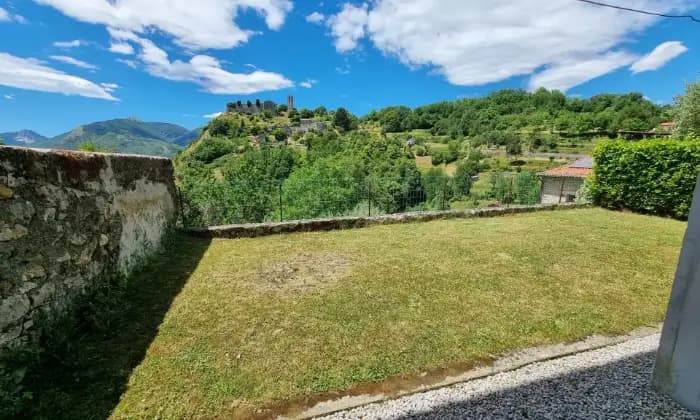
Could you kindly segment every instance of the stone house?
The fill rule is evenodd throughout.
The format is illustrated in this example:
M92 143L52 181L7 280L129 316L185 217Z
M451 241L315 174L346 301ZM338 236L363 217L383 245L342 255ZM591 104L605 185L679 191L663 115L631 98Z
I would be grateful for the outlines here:
M561 167L548 170L539 174L542 180L541 195L541 203L546 204L568 203L576 200L585 179L591 175L593 170L593 158L585 158L576 161L568 166Z

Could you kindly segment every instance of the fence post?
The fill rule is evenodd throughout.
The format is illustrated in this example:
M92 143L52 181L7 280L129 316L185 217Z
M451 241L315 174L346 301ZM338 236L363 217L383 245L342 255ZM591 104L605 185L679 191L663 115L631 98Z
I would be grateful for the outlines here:
M371 190L371 182L368 182L368 217L371 217L371 203L372 199Z
M445 178L443 181L442 195L441 210L445 210L446 193L446 189L447 181Z
M184 212L184 208L183 203L181 190L178 186L177 188L177 192L180 210L183 227L183 228L187 228L186 220Z
M280 222L283 222L283 203L282 186L281 181L278 185L279 201L279 214Z
M513 177L510 177L509 190L507 207L509 207L512 202L514 201L513 194Z

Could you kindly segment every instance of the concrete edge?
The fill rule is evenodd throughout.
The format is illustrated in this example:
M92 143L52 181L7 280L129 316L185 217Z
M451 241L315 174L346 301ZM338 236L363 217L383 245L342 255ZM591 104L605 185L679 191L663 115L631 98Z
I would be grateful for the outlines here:
M384 394L347 396L334 400L323 401L316 404L302 413L288 417L283 416L277 417L284 419L311 419L357 408L368 405L397 399L407 396L430 391L522 368L530 364L557 359L584 352L619 344L630 340L660 333L662 324L652 327L640 327L625 335L613 336L606 336L595 334L576 342L547 345L517 350L509 352L495 360L492 365L475 368L456 376L450 376L436 383L420 386L413 389L397 392L393 394Z
M187 235L211 238L249 238L286 233L324 231L360 228L374 225L408 223L447 219L462 218L492 217L512 214L571 209L592 207L589 203L568 203L564 204L553 204L519 205L507 207L484 208L464 210L454 210L402 213L384 215L368 217L344 217L300 220L284 222L241 224L187 228L182 229Z
M125 157L144 158L156 160L165 160L172 161L173 159L163 156L136 154L109 152L97 152L57 148L42 148L12 145L0 145L0 147L4 148L35 152L39 154L43 154L52 153L68 155L99 155L110 156Z

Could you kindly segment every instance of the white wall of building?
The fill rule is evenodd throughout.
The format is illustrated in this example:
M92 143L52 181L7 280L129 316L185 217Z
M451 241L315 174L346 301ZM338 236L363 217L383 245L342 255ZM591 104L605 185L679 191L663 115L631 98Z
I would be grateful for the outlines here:
M582 185L584 180L583 178L565 177L558 177L544 176L542 182L542 189L541 204L550 204L571 202L575 201L578 192Z

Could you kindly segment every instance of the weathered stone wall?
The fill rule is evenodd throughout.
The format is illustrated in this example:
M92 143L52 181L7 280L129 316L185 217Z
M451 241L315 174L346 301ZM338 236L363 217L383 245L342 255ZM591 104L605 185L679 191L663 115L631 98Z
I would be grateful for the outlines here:
M455 210L403 213L366 217L343 217L299 220L286 222L256 223L204 227L184 229L189 235L211 238L234 238L255 237L285 233L334 230L358 228L382 224L392 224L416 222L456 218L491 217L518 213L591 207L587 204L568 203L560 204L517 205L508 207L485 208L465 210Z
M176 220L177 211L172 162L164 158L0 147L0 349L22 342L35 335L37 318L69 306L72 298L112 275L126 275L135 264L159 246L163 236Z

